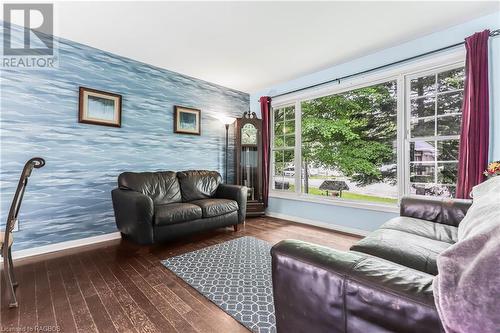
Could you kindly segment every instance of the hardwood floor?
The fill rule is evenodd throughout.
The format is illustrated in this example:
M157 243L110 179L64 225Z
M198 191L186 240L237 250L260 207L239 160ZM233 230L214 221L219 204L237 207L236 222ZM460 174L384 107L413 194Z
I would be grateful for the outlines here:
M174 243L154 246L138 246L127 241L119 240L15 262L15 271L19 284L17 292L19 308L9 310L5 292L5 284L2 278L2 298L0 310L1 332L107 332L249 332L244 327L164 267L159 260L247 235L267 241L273 244L288 238L299 239L346 251L359 237L273 218L265 217L250 219L235 233L232 228L224 228L185 239Z

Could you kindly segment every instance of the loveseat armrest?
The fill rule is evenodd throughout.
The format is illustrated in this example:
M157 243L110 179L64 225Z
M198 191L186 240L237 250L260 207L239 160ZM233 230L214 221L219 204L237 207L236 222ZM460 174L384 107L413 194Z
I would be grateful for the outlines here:
M238 223L243 223L245 220L247 205L247 196L248 188L245 186L236 185L220 184L217 189L215 196L217 198L228 199L235 200L238 204Z
M433 301L432 290L433 276L382 259L353 252L345 252L294 240L285 240L272 247L272 275L277 332L377 332L381 331L408 332L440 332L441 324Z
M472 204L472 200L462 199L454 199L424 198L409 196L402 198L400 206L400 215L403 216L416 218L447 225L458 226L466 214L469 208Z
M154 207L152 199L150 197L136 191L117 188L112 191L112 198L116 224L121 233L127 237L140 244L153 244L153 225Z

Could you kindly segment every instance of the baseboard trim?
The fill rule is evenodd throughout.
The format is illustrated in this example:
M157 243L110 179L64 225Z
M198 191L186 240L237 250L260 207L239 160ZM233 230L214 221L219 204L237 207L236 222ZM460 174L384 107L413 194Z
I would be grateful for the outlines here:
M338 225L336 224L332 224L314 220L284 214L272 212L266 212L266 216L287 220L298 223L310 225L332 230L341 232L351 234L362 236L366 236L371 233L370 231Z
M15 251L12 253L13 259L21 259L46 254L70 249L100 243L121 238L120 232L114 232L112 233L74 240L57 243L23 250ZM370 232L365 230L337 225L314 220L284 214L271 212L266 212L266 216L278 218L304 224L310 225L341 232L362 236L367 236ZM0 262L2 262L1 257Z
M111 233L74 240L57 243L28 249L20 250L12 252L13 259L21 259L39 255L62 251L65 250L99 243L117 239L121 237L120 231Z

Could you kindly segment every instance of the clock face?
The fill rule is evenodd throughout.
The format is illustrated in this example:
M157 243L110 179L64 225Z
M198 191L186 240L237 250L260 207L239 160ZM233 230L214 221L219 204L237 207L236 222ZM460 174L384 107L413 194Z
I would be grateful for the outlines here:
M246 145L257 145L257 130L255 126L251 124L248 123L243 126L241 130L241 144Z

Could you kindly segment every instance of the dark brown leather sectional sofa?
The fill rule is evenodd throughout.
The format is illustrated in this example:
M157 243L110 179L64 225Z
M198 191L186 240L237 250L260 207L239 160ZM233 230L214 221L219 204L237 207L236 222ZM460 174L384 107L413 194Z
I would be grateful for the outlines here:
M149 244L166 241L182 236L206 230L232 225L236 227L245 221L247 198L247 188L242 186L222 184L221 176L217 171L195 170L176 172L171 171L157 172L124 172L118 176L118 187L112 191L112 197L117 227L124 237L132 240L140 244Z
M277 326L278 332L323 332L338 333L411 332L444 332L433 299L433 279L437 272L436 258L440 252L457 242L457 227L465 215L472 202L468 200L441 200L406 197L402 199L400 216L390 220L368 236L357 243L347 252L294 240L286 240L275 245L272 250L272 273Z

